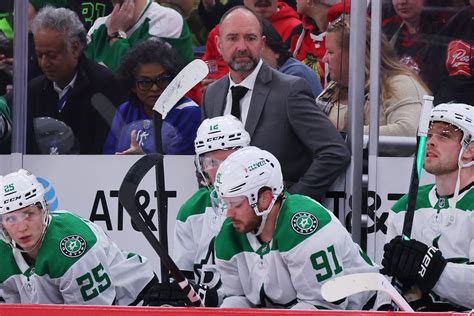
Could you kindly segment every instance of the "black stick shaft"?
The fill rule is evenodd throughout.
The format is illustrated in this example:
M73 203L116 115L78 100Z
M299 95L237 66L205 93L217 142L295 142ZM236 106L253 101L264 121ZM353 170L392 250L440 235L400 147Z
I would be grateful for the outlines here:
M423 100L422 109L420 115L420 120L418 128L417 146L417 150L415 153L408 195L407 205L402 232L402 237L406 239L410 239L411 235L418 191L419 186L421 169L426 145L426 137L428 132L431 113L433 105L433 96L424 95ZM420 160L420 164L418 167L418 160Z
M185 293L193 306L202 306L201 300L187 280L158 239L155 236L146 223L136 201L136 192L139 184L148 171L154 166L163 168L163 156L159 154L151 154L142 157L133 165L127 173L121 185L119 192L119 200L131 217L133 221L159 256L162 264L162 275L164 270L168 275L168 270Z
M161 163L157 164L155 169L156 183L156 188L157 196L156 194L158 209L158 219L159 239L166 252L168 253L168 215L164 174L163 158L161 158ZM162 144L162 126L163 120L161 115L155 111L153 111L154 135L156 151L160 154L164 154ZM161 266L161 282L169 282L169 274L162 261Z
M405 238L410 238L412 229L415 210L417 196L418 192L419 184L419 177L417 167L417 161L418 149L414 157L410 182L408 194L406 211L403 224L402 235ZM420 144L418 136L417 140L418 147Z

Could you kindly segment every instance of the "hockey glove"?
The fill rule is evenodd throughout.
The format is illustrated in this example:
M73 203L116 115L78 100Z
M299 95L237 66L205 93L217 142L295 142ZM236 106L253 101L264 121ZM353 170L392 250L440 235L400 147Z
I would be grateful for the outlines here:
M144 296L144 306L159 306L163 305L178 306L189 306L190 302L183 290L179 286L177 282L174 281L170 283L160 283L152 287ZM204 303L205 307L218 307L218 300L217 289L214 288L210 289L205 285L191 283L191 285Z
M434 247L429 247L423 243L415 240L403 240L401 236L397 236L384 246L384 253L382 263L383 267L380 272L389 276L393 276L401 281L406 288L415 284L424 292L427 293L434 287L445 267L447 262L442 255L441 251Z

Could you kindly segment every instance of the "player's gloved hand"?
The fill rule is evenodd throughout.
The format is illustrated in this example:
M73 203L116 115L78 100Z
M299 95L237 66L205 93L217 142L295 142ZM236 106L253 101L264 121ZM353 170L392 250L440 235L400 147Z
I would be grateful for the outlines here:
M178 282L174 281L170 283L159 283L150 288L150 289L144 296L144 306L159 306L163 305L180 306L189 306L190 302L183 290L179 287ZM204 303L206 307L218 307L218 300L217 289L214 288L210 289L207 285L195 284L190 283L194 289Z
M185 306L189 303L187 297L177 283L178 282L173 282L169 283L158 283L150 288L148 292L144 296L144 301L143 305L148 306L159 306L163 305L180 306Z
M434 287L440 276L446 266L447 262L442 255L441 251L435 247L429 247L423 243L415 240L403 240L401 236L397 236L384 246L384 253L382 263L383 268L379 271L383 274L394 277L400 280L406 287L415 284L424 292L428 292Z

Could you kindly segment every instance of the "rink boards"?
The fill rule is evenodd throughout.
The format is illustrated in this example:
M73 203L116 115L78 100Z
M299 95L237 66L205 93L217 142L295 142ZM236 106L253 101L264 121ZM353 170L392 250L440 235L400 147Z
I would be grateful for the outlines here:
M235 316L239 315L246 316L254 315L263 316L294 315L308 316L313 315L321 316L325 315L330 316L383 316L406 315L416 315L417 313L385 312L345 311L299 311L267 309L229 309L207 308L180 308L176 307L172 308L160 307L123 307L113 306L109 307L97 306L50 305L6 305L0 304L0 316L23 316L27 315L42 316L120 316L156 316L160 315L169 316L189 315L208 316ZM469 315L460 313L419 313L417 315L429 316ZM472 311L470 315L474 316Z

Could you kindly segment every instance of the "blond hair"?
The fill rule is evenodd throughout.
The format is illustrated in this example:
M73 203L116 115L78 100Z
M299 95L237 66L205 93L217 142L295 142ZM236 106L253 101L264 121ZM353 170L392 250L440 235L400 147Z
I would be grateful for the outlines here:
M380 104L384 104L384 101L394 97L394 88L390 84L389 78L398 75L405 75L413 79L423 87L426 91L430 91L426 85L419 76L399 61L398 57L394 49L383 34L381 34L380 59ZM341 50L348 52L349 50L350 31L349 16L343 13L339 18L330 23L326 32L329 33L339 33L341 37L339 42ZM367 23L365 62L365 86L368 91L370 70L370 43L371 39L370 28L370 23Z

